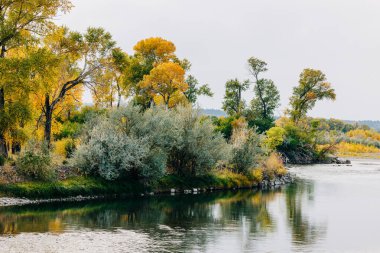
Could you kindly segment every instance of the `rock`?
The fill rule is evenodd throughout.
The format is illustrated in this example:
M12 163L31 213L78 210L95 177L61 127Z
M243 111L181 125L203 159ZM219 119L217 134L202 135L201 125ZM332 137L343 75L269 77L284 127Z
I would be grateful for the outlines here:
M177 192L176 191L173 187L170 192L173 193Z

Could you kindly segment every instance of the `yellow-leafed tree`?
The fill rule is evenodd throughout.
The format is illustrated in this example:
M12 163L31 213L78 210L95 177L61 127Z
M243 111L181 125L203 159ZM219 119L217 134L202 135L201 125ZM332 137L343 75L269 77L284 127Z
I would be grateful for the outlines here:
M151 70L149 75L144 76L143 80L139 84L140 88L148 91L148 93L155 102L157 104L164 104L167 108L172 107L179 103L182 99L180 98L185 98L184 92L188 89L188 85L185 81L185 71L179 64L171 62L166 62L158 65Z

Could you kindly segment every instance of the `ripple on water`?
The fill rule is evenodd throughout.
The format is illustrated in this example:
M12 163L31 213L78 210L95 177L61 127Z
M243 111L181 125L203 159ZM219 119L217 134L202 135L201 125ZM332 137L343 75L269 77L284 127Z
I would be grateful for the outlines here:
M104 231L100 232L89 232L91 231L59 234L46 233L34 234L27 233L14 236L4 237L0 237L1 252L16 253L27 252L40 253L50 252L65 253L84 252L82 253L107 252L157 252L159 248L158 242L153 242L147 235L125 230L117 230L119 231L109 232Z

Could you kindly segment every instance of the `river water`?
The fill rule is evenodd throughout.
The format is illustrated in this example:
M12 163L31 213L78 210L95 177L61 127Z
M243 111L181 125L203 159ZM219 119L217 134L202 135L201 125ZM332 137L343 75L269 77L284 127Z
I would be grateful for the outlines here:
M97 201L73 203L46 204L0 208L0 252L92 252L266 252L380 252L380 161L370 160L354 160L352 166L320 165L295 167L290 170L300 178L295 184L276 190L263 192L250 190L240 191L205 193L194 195L158 196L114 201Z

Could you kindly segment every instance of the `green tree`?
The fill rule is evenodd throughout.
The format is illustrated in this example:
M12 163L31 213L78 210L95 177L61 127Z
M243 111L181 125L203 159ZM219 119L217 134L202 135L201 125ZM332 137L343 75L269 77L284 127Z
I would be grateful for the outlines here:
M244 80L246 81L241 82L237 79L232 79L228 81L227 81L225 85L226 89L223 104L223 109L230 115L241 115L241 114L245 107L245 103L243 99L242 98L242 92L247 90L249 88L250 84L249 80Z
M208 84L203 85L199 86L199 82L198 81L194 76L190 75L186 78L186 82L188 85L188 90L184 93L187 99L190 103L195 104L198 98L198 97L203 95L205 96L212 97L213 95L213 93L208 85Z
M301 73L299 81L299 85L293 89L293 94L290 100L290 105L291 107L289 111L290 116L294 123L298 123L300 119L306 117L308 111L312 109L315 106L316 102L324 99L331 100L335 100L336 98L335 90L331 88L331 84L326 81L326 76L319 70L310 69L306 69Z
M128 64L128 55L119 48L114 48L111 54L106 60L105 58L104 67L97 69L91 78L91 89L95 105L105 107L112 107L116 104L116 107L120 107L122 97L128 95L128 86L126 86L125 78L125 74Z
M13 49L29 44L38 40L38 36L45 34L50 29L54 26L51 20L59 11L67 12L72 6L69 0L13 0L6 0L4 1L0 1L0 59L6 58L6 53ZM0 118L3 118L3 115L7 109L6 106L7 97L11 95L10 87L14 84L4 83L0 87ZM0 131L0 155L7 156L7 148L4 131Z
M252 74L255 79L254 92L255 95L251 102L250 115L249 117L250 125L254 125L258 127L258 132L264 132L273 126L274 118L274 113L275 109L279 107L280 97L279 91L273 81L268 79L259 78L260 74L267 71L267 65L265 62L253 57L251 57L248 61L250 73Z
M52 58L55 59L54 64L50 65L49 75L41 76L41 92L43 104L42 108L44 119L44 138L48 145L50 145L51 139L52 122L54 113L65 101L68 97L76 95L76 91L81 88L80 86L86 85L91 83L91 77L98 69L103 68L106 61L110 55L115 44L110 34L101 28L88 28L85 34L69 31L66 27L61 27L45 38L45 48L49 51Z

